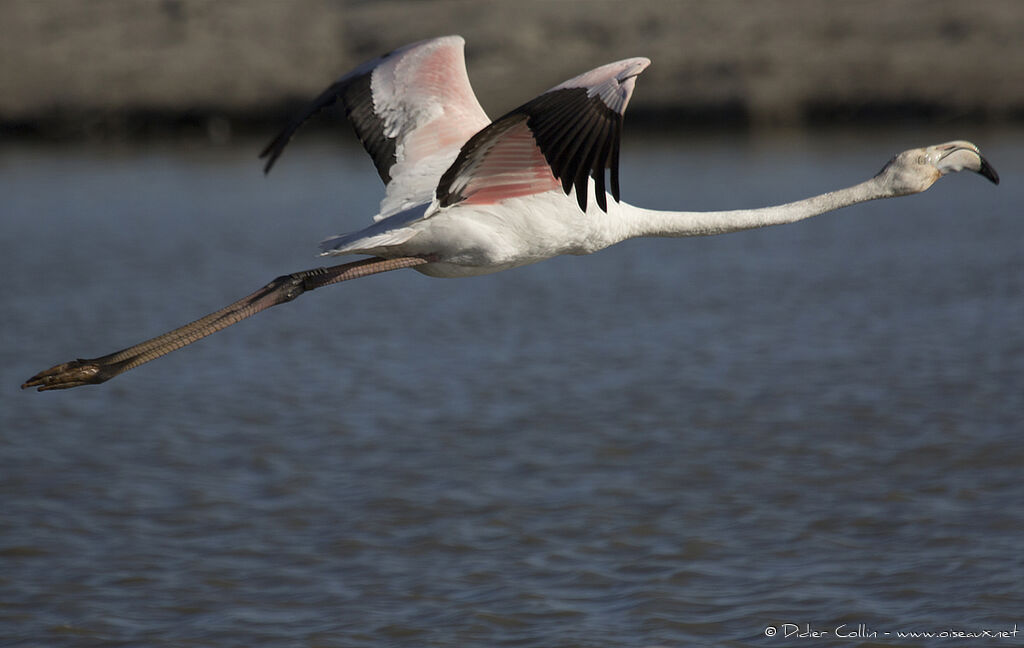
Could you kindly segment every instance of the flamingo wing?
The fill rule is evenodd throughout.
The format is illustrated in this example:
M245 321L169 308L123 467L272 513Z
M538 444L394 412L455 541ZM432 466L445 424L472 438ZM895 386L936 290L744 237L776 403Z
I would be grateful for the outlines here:
M265 172L270 170L296 131L308 118L340 101L359 139L371 157L387 191L378 219L431 199L439 177L455 158L463 144L475 133L491 123L472 91L465 67L463 37L448 36L411 44L363 64L328 87L288 124L259 155L266 159Z
M634 89L635 79L651 62L645 58L632 58L602 66L558 85L505 115L471 137L462 148L454 162L441 177L435 196L441 208L459 203L476 204L494 203L508 198L549 191L560 187L567 195L574 188L580 209L586 212L589 177L595 181L595 198L601 210L606 211L605 171L610 172L610 187L613 198L619 200L618 160L623 114Z

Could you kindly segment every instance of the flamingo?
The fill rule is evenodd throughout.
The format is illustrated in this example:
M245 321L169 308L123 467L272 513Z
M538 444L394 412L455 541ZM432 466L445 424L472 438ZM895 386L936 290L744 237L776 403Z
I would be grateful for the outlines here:
M30 378L21 387L54 390L101 383L269 308L323 286L406 267L433 277L467 277L505 270L565 254L586 255L631 238L711 235L794 222L861 202L920 193L948 173L971 170L998 184L999 176L972 142L956 141L908 150L896 155L875 175L859 184L794 202L763 208L705 212L657 211L621 202L618 171L621 124L638 77L651 61L639 56L607 64L565 81L492 122L479 105L467 78L462 37L448 36L410 44L361 65L332 84L293 119L261 153L268 173L298 128L315 113L339 101L386 187L375 222L360 230L327 238L321 245L322 255L368 255L358 261L282 275L251 295L184 326L109 355L59 364Z

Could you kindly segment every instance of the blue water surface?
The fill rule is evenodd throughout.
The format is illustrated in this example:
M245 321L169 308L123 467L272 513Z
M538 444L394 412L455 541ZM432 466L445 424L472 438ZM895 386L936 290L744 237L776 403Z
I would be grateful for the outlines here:
M967 639L898 637L896 632L1022 631L996 645L1024 644L1024 441L1024 229L1020 130L984 129L969 132L915 131L626 136L622 193L630 202L658 208L725 209L783 202L861 181L901 149L965 136L978 142L1004 178L999 188L967 173L944 179L924 195L862 205L800 224L711 238L632 241L588 257L566 257L492 276L442 281L404 270L331 287L266 313L98 387L43 394L17 389L29 375L59 361L108 353L189 321L253 290L277 275L318 265L316 242L367 223L380 197L379 181L361 151L337 142L298 140L267 179L258 170L259 141L215 147L201 141L128 145L6 146L0 150L0 304L0 643L5 646L393 646L986 645Z

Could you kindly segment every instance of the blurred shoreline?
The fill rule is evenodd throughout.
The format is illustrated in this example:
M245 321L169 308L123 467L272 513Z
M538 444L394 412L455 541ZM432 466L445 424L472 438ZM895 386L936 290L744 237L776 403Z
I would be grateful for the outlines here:
M1008 0L950 1L884 0L838 3L798 0L692 2L574 0L497 3L454 0L327 1L95 0L91 2L10 0L0 5L0 136L6 139L142 139L170 134L195 133L215 141L277 127L284 118L353 66L405 43L452 32L466 36L469 76L486 111L495 117L570 76L614 59L644 54L655 61L640 82L629 113L632 128L795 127L865 123L952 124L1008 123L1024 121L1024 3Z

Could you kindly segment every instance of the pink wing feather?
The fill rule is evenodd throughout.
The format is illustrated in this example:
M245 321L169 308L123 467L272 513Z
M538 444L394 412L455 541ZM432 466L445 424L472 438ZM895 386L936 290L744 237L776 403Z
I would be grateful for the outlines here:
M544 192L562 187L567 195L574 188L580 208L586 212L589 177L594 179L597 205L606 212L605 171L610 171L612 197L619 201L618 162L622 117L634 89L635 79L651 62L645 58L632 58L603 66L566 81L500 118L468 140L451 166L441 178L435 195L441 207L457 204L489 204L512 197Z

